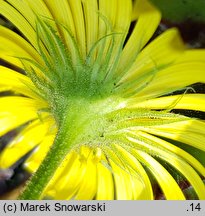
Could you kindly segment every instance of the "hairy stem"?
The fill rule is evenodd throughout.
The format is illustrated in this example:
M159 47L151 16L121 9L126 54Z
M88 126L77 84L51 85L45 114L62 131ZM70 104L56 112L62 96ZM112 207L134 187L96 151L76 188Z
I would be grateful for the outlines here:
M31 178L22 194L20 195L18 199L23 200L35 200L40 199L43 192L52 177L57 169L60 165L65 157L68 153L70 151L72 142L69 135L68 130L69 130L68 125L62 125L59 130L55 140L47 155L36 172Z

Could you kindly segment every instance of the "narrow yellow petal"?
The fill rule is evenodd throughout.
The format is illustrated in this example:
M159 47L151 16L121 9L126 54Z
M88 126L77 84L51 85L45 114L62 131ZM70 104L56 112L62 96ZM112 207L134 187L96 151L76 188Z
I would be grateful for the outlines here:
M3 168L8 168L26 154L33 149L36 145L40 143L48 131L48 129L50 125L48 125L48 121L44 123L37 120L35 121L34 121L30 124L15 137L7 146L0 155L0 167Z
M143 132L138 132L139 135L152 141L157 146L161 147L166 150L168 150L174 154L180 157L188 163L200 173L204 176L205 176L205 167L197 160L190 154L185 151L182 149L164 140L147 133Z
M159 36L144 48L133 61L133 65L131 67L128 71L126 76L121 80L121 82L125 82L131 80L136 79L145 74L149 72L151 73L158 72L156 71L161 69L159 68L164 68L168 67L172 63L183 53L185 47L183 42L177 29L173 28L169 30L168 30ZM128 52L129 50L130 55L132 54L127 61L123 60L125 65L132 57L134 52L134 49L131 53L129 48ZM129 45L133 48L133 44Z
M104 59L104 61L110 63L108 63L110 71L112 71L113 67L115 66L119 56L119 52L121 52L121 50L124 40L125 39L128 32L131 21L131 17L132 3L130 0L125 1L123 0L100 0L99 3L99 34L98 39L105 37L101 42L100 45L97 50L98 58L100 58L102 63ZM109 53L110 56L109 59L106 59Z
M169 154L165 155L167 154L163 153L163 157L162 158L164 157L166 161L170 163L173 167L183 174L185 177L190 183L196 192L199 199L204 200L205 198L205 186L202 180L195 170L183 160L180 159L174 156L173 157Z
M205 135L204 133L205 123L201 121L193 119L193 120L184 121L161 125L149 127L140 128L140 130L142 130L148 132L152 134L157 135L168 138L190 145L203 151L205 151L204 139Z
M188 180L195 190L200 200L201 199L205 199L205 186L199 175L197 173L191 166L182 159L175 154L169 153L171 152L164 151L159 148L154 148L151 146L150 145L150 150L154 152L155 155L159 157L172 166L177 170Z
M87 52L88 54L91 48L97 40L98 34L98 16L99 18L98 9L98 4L96 0L84 0L83 2L82 0L84 12L85 18L86 36L86 42Z
M131 23L131 16L132 4L131 0L125 0L127 1L122 0L118 0L117 3L117 8L115 20L115 24L114 27L115 31L120 31L125 34L124 37L125 37L127 33Z
M108 23L113 27L115 26L115 21L117 10L117 0L99 0L99 11L102 16L106 18ZM100 36L104 36L106 33L105 28L106 30L105 24L102 19L101 17L99 20L99 34Z
M22 65L19 59L18 59L15 57L22 58L29 58L29 59L37 61L38 63L42 63L42 60L40 56L37 52L28 42L18 35L12 31L2 26L0 26L0 41L1 39L0 48L0 56L2 59L10 61L10 60L7 59L13 59L13 61L17 61L19 63L16 65L22 67Z
M98 163L97 166L97 190L96 199L99 200L113 200L114 198L114 192L115 188L114 187L112 174L110 170L100 163Z
M138 150L133 150L134 155L143 163L144 163L147 168L149 169L156 179L162 190L167 200L185 200L185 198L180 188L174 179L164 167L152 157L146 153L142 151Z
M139 97L150 98L160 96L164 94L170 93L176 90L184 88L192 84L199 82L205 83L205 78L204 73L205 63L200 62L196 62L190 63L192 62L188 63L184 63L174 64L162 70L159 70L156 74L153 80L141 91L135 96Z
M73 40L72 42L71 36L76 40L77 40L76 35L75 23L74 22L72 13L71 8L67 0L62 0L60 4L58 0L54 0L52 1L48 0L44 0L44 1L49 9L53 17L53 18L56 22L57 27L62 40L67 47L71 55L73 63L74 61L75 63L77 58L76 55L76 51L73 45ZM98 26L96 25L95 25L93 26ZM71 35L69 35L70 32Z
M86 51L85 34L85 27L83 11L81 0L72 1L74 0L68 0L72 14L76 34L77 42L79 45L82 56L85 57Z
M112 168L113 172L114 179L115 183L115 189L116 199L119 200L131 200L133 198L132 189L130 178L130 177L129 173L125 171L118 165L123 166L121 163L117 164L111 160L110 159L110 164Z
M127 165L126 160L123 160L119 154L115 151L115 154L114 152L109 150L110 149L106 149L106 154L108 154L109 162L110 165L112 170L115 184L116 195L115 195L117 200L124 200L139 199L143 199L143 194L145 186L143 181L140 175L137 173ZM121 148L120 151L122 151Z
M178 95L163 97L158 98L144 101L140 102L136 102L136 100L131 99L128 103L129 108L130 107L150 109L181 109L196 110L205 112L205 95L203 94L186 94L182 95Z
M67 29L71 31L72 34L75 35L75 28L74 24L71 10L67 0L62 0L60 4L59 5L59 1L55 0L51 1L47 0L44 0L45 4L46 4L55 20L55 21L59 22L57 24L59 28L62 30L61 26L60 25L62 25L66 26Z
M131 22L131 18L132 4L131 0L125 0L127 1L122 0L118 0L117 3L116 8L117 6L115 21L114 28L114 32L118 33L120 34L116 36L112 36L114 37L115 45L114 47L112 56L110 60L110 64L111 66L115 65L116 56L118 56L119 50L121 53L122 44L127 36L128 32ZM129 51L132 52L132 50ZM124 57L121 58L124 59Z
M136 5L133 7L136 7L135 12L136 14L140 15L135 26L133 31L130 37L123 50L122 56L121 59L121 67L124 67L121 70L125 69L125 65L127 68L129 65L133 63L141 49L142 49L149 40L154 33L158 26L161 18L159 11L154 8L147 0L140 0L136 1Z
M89 158L86 164L86 170L82 181L80 187L75 196L75 199L78 200L90 200L94 199L95 196L97 191L97 186L96 163L95 163L90 159Z
M37 40L36 33L32 27L22 14L13 7L10 4L3 0L0 0L0 11L1 15L2 15L14 24L25 36L36 49L37 47Z
M115 32L114 26L115 28L115 20L117 12L117 0L99 0L99 26L98 39L100 39L107 35L111 34L114 30ZM109 48L112 43L112 40L114 36L112 37L107 37L106 40L103 41L103 44L98 48L98 55L100 55L99 53L101 53L103 49L103 56L106 56L108 52Z
M153 196L153 192L151 183L147 174L140 162L132 155L127 151L121 147L116 145L116 148L121 152L123 159L127 165L128 166L130 166L135 173L132 173L133 179L136 179L137 177L138 183L134 189L133 187L134 199L148 200L152 200L154 198ZM141 194L140 191L140 185L141 187ZM143 185L142 183L143 181ZM142 184L139 184L140 183Z

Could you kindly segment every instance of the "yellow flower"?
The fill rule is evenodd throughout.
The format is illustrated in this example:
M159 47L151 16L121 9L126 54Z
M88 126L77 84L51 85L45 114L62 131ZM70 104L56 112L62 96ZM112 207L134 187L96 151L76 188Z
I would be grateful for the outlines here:
M7 66L0 65L0 92L10 91L11 95L0 97L0 137L17 127L19 132L0 154L0 168L8 168L24 156L28 155L23 167L32 173L36 172L21 197L23 199L35 199L47 197L57 199L155 199L154 188L158 185L167 199L186 199L178 183L183 180L188 181L195 191L199 199L205 199L205 186L202 180L205 175L204 158L205 152L205 124L203 120L173 113L178 109L205 111L205 94L187 93L193 83L205 82L205 50L187 50L176 29L169 29L148 44L160 21L160 13L145 0L132 1L124 0L0 0L0 13L15 25L20 35L0 25L0 58L7 62Z

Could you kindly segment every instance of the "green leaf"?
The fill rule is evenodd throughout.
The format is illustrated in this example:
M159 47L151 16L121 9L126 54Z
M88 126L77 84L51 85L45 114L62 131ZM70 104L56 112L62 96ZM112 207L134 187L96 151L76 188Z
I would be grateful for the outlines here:
M198 1L190 0L165 0L167 1L161 0L150 0L151 2L161 10L163 18L174 22L180 22L188 20L197 21L205 21L205 9L204 11L205 5L205 1L203 0L196 0Z

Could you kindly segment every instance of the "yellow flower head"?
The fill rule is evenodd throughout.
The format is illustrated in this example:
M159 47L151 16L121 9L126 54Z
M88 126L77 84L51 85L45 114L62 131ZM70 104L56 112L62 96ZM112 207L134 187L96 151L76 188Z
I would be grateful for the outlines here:
M149 43L160 22L160 13L145 0L132 1L126 0L0 0L0 14L14 24L18 30L18 34L7 28L0 25L0 58L8 64L0 66L0 92L10 91L11 93L0 97L0 137L18 127L18 135L0 152L0 169L9 168L27 154L24 166L30 173L35 173L21 197L23 199L37 199L41 198L64 199L154 199L156 195L153 188L160 187L166 199L187 199L178 183L185 180L192 186L199 199L205 199L205 186L202 180L205 176L204 158L205 152L205 124L203 120L174 113L173 110L179 109L205 111L205 95L193 93L189 86L195 83L205 82L205 50L187 50L176 29L169 29Z

